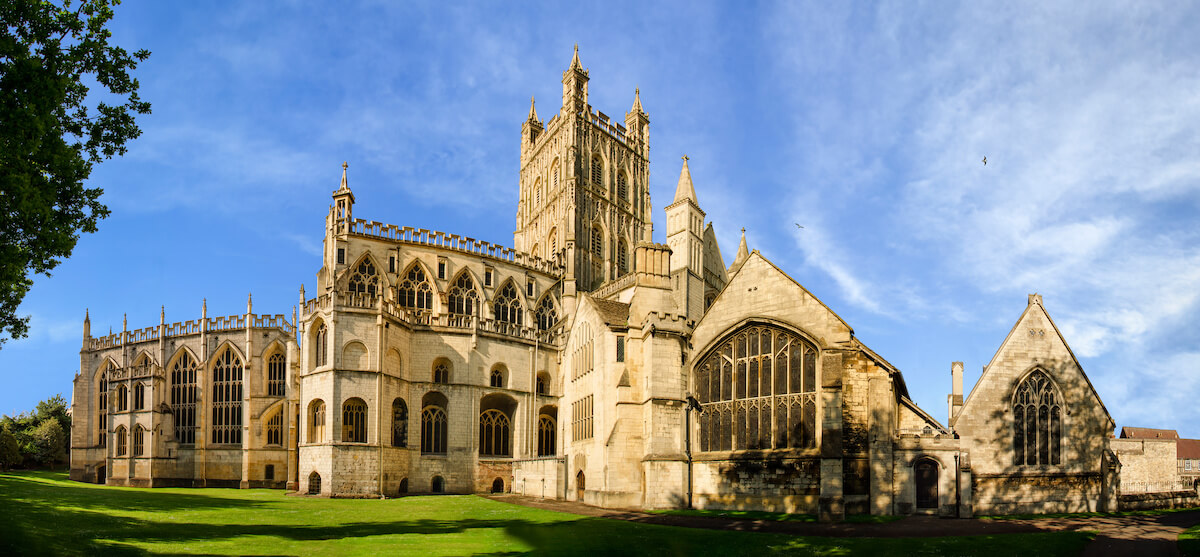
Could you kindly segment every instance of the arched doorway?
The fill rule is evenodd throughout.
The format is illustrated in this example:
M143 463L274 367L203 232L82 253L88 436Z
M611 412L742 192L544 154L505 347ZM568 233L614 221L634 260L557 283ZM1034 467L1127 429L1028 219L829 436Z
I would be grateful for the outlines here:
M585 474L581 469L576 476L576 493L577 501L581 502L584 500L585 486Z
M398 493L402 495L408 493L408 478L403 478L399 484Z
M431 487L431 491L434 493L443 493L445 489L444 481L441 476L436 476L432 478Z
M502 478L496 477L492 483L491 492L494 493L502 493L505 491L504 482Z
M315 495L321 493L321 476L315 471L310 474L308 482L308 494Z
M930 459L923 459L914 464L914 470L916 494L916 509L938 509L938 466L936 462Z

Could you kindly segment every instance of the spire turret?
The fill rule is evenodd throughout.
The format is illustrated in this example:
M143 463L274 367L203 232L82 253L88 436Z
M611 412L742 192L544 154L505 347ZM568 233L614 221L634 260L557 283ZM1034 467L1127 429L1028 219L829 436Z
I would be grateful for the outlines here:
M577 42L574 46L573 58L569 69L574 70L583 70L579 57L578 52L578 45Z
M343 170L339 189L334 192L333 197L335 204L334 221L342 221L346 223L350 222L352 217L352 208L354 201L354 196L348 185L347 172L348 166L348 162L343 162L342 166Z
M587 110L588 100L587 84L589 79L588 72L581 65L578 54L578 47L576 43L574 54L570 66L563 74L563 99L562 110L569 114L576 114Z
M744 226L741 230L741 237L738 250L736 254L735 259L732 266L736 267L746 260L748 257L749 253Z
M535 105L535 98L531 95L531 102L530 109L528 117L528 122L541 123L537 115Z
M640 113L645 114L640 100L640 88L635 88L635 98L632 106L630 112L634 114Z
M689 157L685 155L682 157L683 163L673 203L677 203L685 200L689 200L698 205L699 205L693 184L688 163Z

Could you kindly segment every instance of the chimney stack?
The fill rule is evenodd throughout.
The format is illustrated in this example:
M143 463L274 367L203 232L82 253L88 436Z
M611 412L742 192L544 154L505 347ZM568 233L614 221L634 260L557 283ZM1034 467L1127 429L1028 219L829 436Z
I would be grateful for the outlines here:
M963 404L963 362L957 361L952 363L951 373L952 379L952 391L948 398L948 420L950 424L953 424Z

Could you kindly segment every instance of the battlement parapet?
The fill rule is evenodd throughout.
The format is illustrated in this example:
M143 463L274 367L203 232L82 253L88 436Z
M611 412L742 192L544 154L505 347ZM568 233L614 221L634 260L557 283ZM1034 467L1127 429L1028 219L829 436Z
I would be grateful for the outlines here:
M560 277L564 272L564 266L558 261L544 259L503 246L455 234L410 227L404 227L361 219L353 219L348 230L352 234L400 243L426 246L462 252L513 264L551 275Z
M115 333L100 337L86 338L84 351L94 351L117 347L124 345L159 340L160 336L164 339L199 334L203 332L222 332L246 328L247 316L243 314L177 322ZM292 336L295 332L293 324L283 314L267 315L250 314L250 328L265 329L280 329Z

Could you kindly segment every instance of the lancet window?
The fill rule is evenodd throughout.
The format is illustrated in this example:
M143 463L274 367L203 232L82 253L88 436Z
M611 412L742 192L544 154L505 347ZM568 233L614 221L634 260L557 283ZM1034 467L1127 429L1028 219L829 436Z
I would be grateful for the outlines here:
M97 388L98 398L97 404L98 412L97 418L98 426L98 447L107 447L108 405L108 382L107 377L108 365L105 363L105 368L100 374Z
M596 257L602 257L603 253L603 237L602 232L599 226L594 226L591 230L590 245L592 254Z
M603 188L602 158L598 155L594 155L591 160L591 181L593 185L599 188Z
M175 439L181 444L194 444L197 430L196 421L196 415L198 394L197 381L197 365L195 359L187 352L183 352L176 360L171 371L171 407L174 419Z
M628 249L625 241L621 240L618 245L617 258L618 276L622 276L628 273Z
M556 446L555 442L556 428L554 418L544 414L539 416L537 445L538 456L554 456L556 453Z
M135 427L133 434L132 447L132 455L135 457L142 457L145 453L145 446L146 428L140 424Z
M445 454L447 450L448 433L447 424L447 416L443 406L435 404L431 404L422 409L421 452L425 454Z
M480 456L511 456L510 441L511 437L509 417L499 410L491 409L481 412L479 425L480 439Z
M282 410L277 412L267 421L265 429L266 445L282 445L282 417L283 413Z
M344 403L343 408L343 417L342 422L343 430L342 441L349 442L365 443L367 440L367 428L366 424L367 406L365 402L358 398L352 398Z
M319 443L325 441L325 430L326 418L325 405L322 400L318 399L312 401L309 406L308 443Z
M523 322L523 312L517 291L511 279L505 285L493 303L495 319L501 322L511 323L520 326Z
M407 442L408 411L405 401L401 398L396 398L393 403L392 408L392 445L396 447L407 447Z
M318 328L315 335L315 353L316 367L327 365L328 353L328 330L325 324L321 323Z
M239 357L233 352L232 348L226 347L217 357L213 368L212 401L212 444L242 444L242 431L243 365Z
M474 311L478 303L478 294L475 288L474 282L468 273L462 272L449 291L448 298L449 312L453 314L466 315L474 315Z
M544 331L551 329L558 321L553 299L550 294L544 295L537 308L536 313L536 317L538 329Z
M277 352L271 355L268 360L268 379L267 383L268 389L268 396L285 396L285 378L286 374L285 367L285 358L283 354Z
M627 178L624 172L619 172L617 180L617 193L618 199L623 200L627 200L628 190L627 182Z
M816 446L816 390L818 353L814 346L796 334L774 326L752 325L742 328L719 343L694 369L694 389L702 408L700 444L702 451L764 449L812 448Z
M119 385L117 389L117 411L122 412L128 410L128 388L124 385Z
M127 429L123 426L118 426L116 433L116 456L125 456L127 453Z
M419 265L414 264L406 274L398 289L399 304L404 307L420 310L431 310L433 305L432 289L422 269Z
M379 281L379 276L370 258L363 256L349 280L349 292L353 294L365 295L371 298L375 296L378 291Z
M1036 370L1024 379L1015 391L1013 399L1013 436L1014 464L1020 466L1053 465L1061 464L1062 431L1063 427L1062 420L1063 411L1061 398L1055 385L1048 375L1041 370Z
M133 410L143 410L145 407L145 384L140 382L135 384L133 391Z

